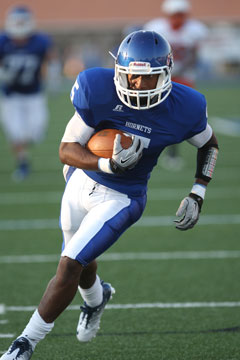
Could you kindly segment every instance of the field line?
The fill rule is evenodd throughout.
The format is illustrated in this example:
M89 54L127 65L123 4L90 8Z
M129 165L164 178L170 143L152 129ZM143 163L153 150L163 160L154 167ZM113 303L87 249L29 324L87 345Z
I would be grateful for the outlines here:
M40 203L47 204L55 204L60 203L63 192L55 191L44 191L40 192L29 192L7 193L0 193L0 205L6 205L29 204L36 204ZM178 200L189 192L188 188L153 188L148 190L148 201L171 200ZM240 197L240 190L238 186L212 188L208 193L208 199L235 199Z
M107 304L106 309L110 310L133 309L157 309L155 308L164 309L178 309L201 308L218 308L222 307L227 308L231 308L240 307L240 301L233 301L217 302L214 301L210 302L193 302L171 303L164 303L158 302L152 303L118 304ZM5 306L5 312L33 312L38 306ZM81 306L77 305L70 305L66 310L73 311L79 311Z
M240 126L239 121L235 121L230 119L217 117L210 117L209 120L213 126L215 132L218 133L222 134L226 136L239 137L240 135Z
M1 333L0 334L0 338L11 338L15 337L15 334L5 333L7 334ZM1 351L0 353L1 355Z
M110 253L101 255L98 260L101 261L117 261L148 260L152 261L159 260L185 260L218 259L227 259L240 258L240 251L229 251L225 250L221 251L215 250L213 251L192 251L156 252L143 252L137 253L133 252L115 253ZM51 263L59 261L60 255L42 255L26 255L4 256L0 256L0 264L10 264L43 263Z
M53 191L44 191L40 192L24 192L12 193L14 192L8 193L0 193L0 204L3 205L25 204L52 203L59 203L61 199L63 192Z
M58 219L19 219L15 220L11 219L12 220L0 220L0 231L23 230L37 230L58 229ZM212 215L202 215L199 220L198 225L221 225L240 224L240 214L214 214ZM176 218L172 216L143 216L133 227L149 227L174 226L173 220Z

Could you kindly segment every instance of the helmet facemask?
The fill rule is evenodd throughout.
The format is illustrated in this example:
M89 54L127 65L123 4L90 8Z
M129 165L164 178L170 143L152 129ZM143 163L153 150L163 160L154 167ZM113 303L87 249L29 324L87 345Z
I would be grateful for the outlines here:
M115 66L115 75L114 80L116 88L117 93L122 102L129 107L135 109L139 110L143 110L151 108L159 104L166 99L170 92L172 87L171 80L171 74L169 66L163 66L155 68L151 68L150 63L144 62L131 62L128 67L121 66L117 64ZM141 76L158 74L158 79L155 89L143 90L130 89L129 86L128 77L127 79L128 74L143 75Z

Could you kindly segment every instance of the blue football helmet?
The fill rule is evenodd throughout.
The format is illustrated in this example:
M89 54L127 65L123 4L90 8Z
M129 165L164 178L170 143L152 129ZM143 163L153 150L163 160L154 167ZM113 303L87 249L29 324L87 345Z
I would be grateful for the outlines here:
M34 19L32 13L27 7L23 6L18 6L11 8L7 14L5 22L5 30L7 34L11 37L15 39L23 39L29 37L32 33L35 27Z
M117 55L115 59L115 72L114 81L117 93L121 101L130 108L141 110L148 109L158 105L166 99L170 92L172 87L171 78L171 72L173 65L173 58L170 44L166 39L156 32L140 30L129 34L122 42L119 47ZM127 74L149 75L160 74L155 89L147 90L133 90L129 89Z

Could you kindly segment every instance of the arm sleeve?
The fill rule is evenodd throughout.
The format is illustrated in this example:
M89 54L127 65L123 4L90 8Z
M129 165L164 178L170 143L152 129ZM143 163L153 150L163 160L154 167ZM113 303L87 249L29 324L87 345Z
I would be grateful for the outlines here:
M64 142L77 142L82 145L84 146L87 142L93 133L95 129L91 127L86 124L81 117L76 111L73 116L70 120L66 127L65 132L61 141Z
M211 127L208 123L206 127L203 131L196 135L186 140L190 143L198 148L200 148L203 146L209 141L211 137L213 132Z

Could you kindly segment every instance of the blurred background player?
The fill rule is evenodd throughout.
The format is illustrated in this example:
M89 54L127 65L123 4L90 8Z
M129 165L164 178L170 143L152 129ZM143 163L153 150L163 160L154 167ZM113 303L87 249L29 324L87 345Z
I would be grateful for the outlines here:
M203 23L190 17L191 4L187 0L165 0L162 4L162 10L166 17L153 19L144 25L144 30L151 30L159 33L167 39L171 45L174 57L174 65L172 73L172 81L174 81L191 87L195 87L195 82L197 73L198 57L198 52L202 41L207 38L208 29ZM181 169L183 165L183 160L179 153L179 145L173 145L167 149L167 151L162 159L162 165L168 169L177 170Z
M42 90L44 74L46 70L45 66L47 62L51 57L52 42L49 36L35 31L35 24L32 12L26 6L18 6L10 9L6 16L5 23L5 29L0 35L0 86L2 91L1 104L1 119L4 131L9 142L16 160L16 169L13 174L14 181L22 181L30 173L29 152L29 146L42 140L45 134L47 126L48 111L45 97Z

